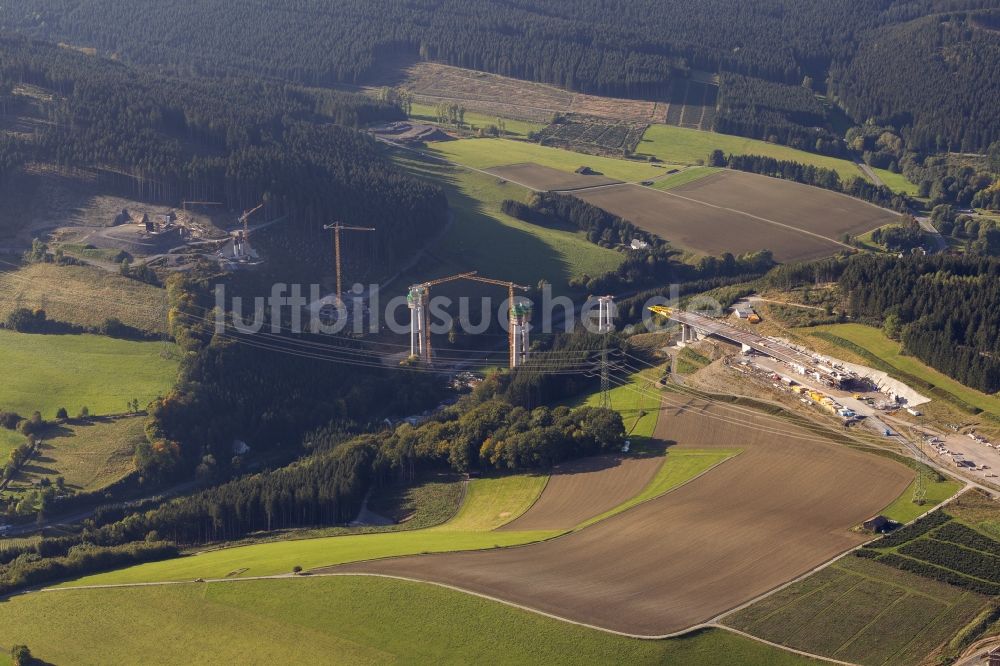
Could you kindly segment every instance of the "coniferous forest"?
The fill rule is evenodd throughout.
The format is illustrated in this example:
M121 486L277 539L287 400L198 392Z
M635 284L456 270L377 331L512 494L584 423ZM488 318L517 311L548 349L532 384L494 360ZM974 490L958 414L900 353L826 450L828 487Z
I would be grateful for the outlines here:
M839 280L849 299L849 315L878 323L891 316L897 324L890 328L896 329L905 349L929 365L967 385L988 393L1000 391L1000 285L1000 262L992 258L932 257L912 257L901 260L891 257L863 255L851 259Z
M123 3L112 0L24 0L0 9L0 28L65 43L186 75L223 74L246 71L314 86L361 83L400 59L428 59L599 94L646 97L662 94L672 78L699 70L753 78L723 77L722 99L732 110L721 119L740 131L757 134L768 128L784 133L813 124L819 109L803 94L775 85L800 86L825 94L842 106L855 122L894 126L912 150L982 152L1000 137L1000 84L995 72L1000 71L1000 9L990 0L771 0L763 2L656 0L490 2L486 0L305 0L291 13L282 4L259 0L237 3L211 0L194 4L177 0ZM804 142L808 136L798 129L794 139Z

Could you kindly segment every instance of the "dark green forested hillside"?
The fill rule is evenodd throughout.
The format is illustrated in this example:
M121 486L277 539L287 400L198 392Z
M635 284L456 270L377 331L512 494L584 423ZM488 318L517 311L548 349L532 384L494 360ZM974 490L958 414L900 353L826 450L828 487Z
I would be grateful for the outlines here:
M864 255L853 258L847 265L839 281L849 298L849 311L852 316L875 321L891 318L890 329L898 335L908 351L930 365L967 385L989 393L1000 390L1000 285L1000 262L991 258L935 257L914 257L900 260L890 257Z
M361 123L402 117L399 107L377 103L359 95L302 89L285 84L234 77L214 81L167 76L21 38L0 38L0 91L27 84L41 88L54 98L44 109L45 121L33 136L14 139L4 134L0 146L0 175L27 160L98 170L134 198L174 205L183 199L220 201L230 210L243 210L265 201L264 218L286 220L265 235L274 253L297 257L296 265L323 266L330 261L323 224L335 218L372 223L380 227L379 239L363 239L354 245L372 262L391 270L399 252L409 252L418 240L445 221L446 202L441 192L394 169L374 141L351 129ZM311 275L284 277L318 280L315 269Z
M301 0L279 3L258 0L185 2L178 0L119 2L115 0L23 0L0 8L0 28L120 55L131 61L159 65L187 74L248 71L315 85L359 82L399 56L426 58L607 95L649 96L662 93L670 79L696 69L745 75L752 79L723 81L723 97L741 96L752 108L741 110L730 122L754 135L790 102L793 115L805 111L807 127L814 110L788 90L778 95L769 82L833 93L858 122L892 123L908 137L911 149L981 151L1000 138L1000 118L989 110L1000 107L1000 37L997 0L580 0L570 3L559 0Z

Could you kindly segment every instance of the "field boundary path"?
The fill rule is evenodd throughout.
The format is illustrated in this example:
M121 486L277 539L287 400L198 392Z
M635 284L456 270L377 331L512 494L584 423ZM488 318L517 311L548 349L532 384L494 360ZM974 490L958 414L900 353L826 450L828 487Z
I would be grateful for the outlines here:
M857 665L772 642L737 629L713 621L700 624L675 633L655 636L626 633L584 623L513 602L442 583L394 575L374 573L343 573L325 572L302 574L290 573L251 577L207 579L192 581L164 581L133 583L103 584L69 587L46 587L35 591L43 593L69 592L85 590L154 587L181 585L195 585L225 583L235 583L274 580L308 580L312 578L335 577L363 577L382 578L421 584L427 584L473 596L559 621L609 634L640 640L663 640L682 637L704 629L716 629L730 632L772 647L820 661L847 666Z

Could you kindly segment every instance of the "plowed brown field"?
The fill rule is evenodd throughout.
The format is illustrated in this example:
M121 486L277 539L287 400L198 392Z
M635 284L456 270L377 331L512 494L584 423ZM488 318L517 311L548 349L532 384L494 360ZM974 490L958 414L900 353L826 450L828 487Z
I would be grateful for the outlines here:
M660 191L635 185L610 186L573 192L575 196L619 216L683 249L702 254L741 253L770 249L777 260L783 262L808 260L832 255L849 247L840 242L844 234L859 234L896 221L899 217L893 212L841 194L780 179L729 170L725 170L668 191Z
M580 531L539 544L499 550L407 557L343 565L327 571L387 574L447 584L529 607L574 621L626 633L651 636L677 632L710 619L809 570L862 541L863 537L848 530L898 498L913 477L910 469L891 460L854 451L794 428L783 420L692 400L682 407L663 410L657 429L658 438L672 445L697 448L742 448L744 453L674 491Z
M639 494L653 478L665 459L661 456L628 457L612 456L600 456L573 461L560 466L555 469L541 495L532 507L522 516L500 529L518 531L570 529L591 518L603 514Z

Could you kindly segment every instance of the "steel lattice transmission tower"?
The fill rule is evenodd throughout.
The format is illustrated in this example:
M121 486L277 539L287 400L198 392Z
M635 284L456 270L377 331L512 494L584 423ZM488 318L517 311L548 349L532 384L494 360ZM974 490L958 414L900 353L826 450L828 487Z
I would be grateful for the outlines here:
M924 472L920 469L918 464L916 481L912 496L912 502L921 506L925 504L926 500L926 480Z
M610 368L608 346L609 337L614 328L613 320L614 312L614 304L612 295L598 298L598 333L603 337L600 364L601 394L599 406L606 409L611 409L610 382Z

